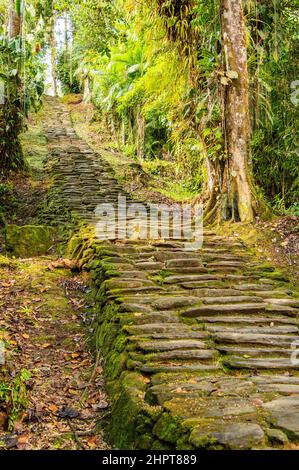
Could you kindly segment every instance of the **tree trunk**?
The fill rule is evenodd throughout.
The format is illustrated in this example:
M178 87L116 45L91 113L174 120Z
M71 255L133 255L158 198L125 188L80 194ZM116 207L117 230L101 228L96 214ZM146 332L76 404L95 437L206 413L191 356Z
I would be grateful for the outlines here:
M19 139L19 135L22 130L23 124L22 93L20 75L20 69L17 74L11 78L9 83L5 86L5 94L2 98L3 103L0 107L0 174L5 176L12 172L25 169L25 163L22 148ZM9 11L8 36L11 40L20 38L22 29L20 12L16 10L16 1L10 0ZM8 68L16 66L10 63L6 64Z
M21 30L21 18L17 11L16 10L16 4L15 0L10 0L9 13L9 18L8 33L10 38L16 38L20 36Z
M144 156L144 151L145 131L145 120L140 111L138 111L136 120L137 122L137 156L139 160L142 160Z
M90 80L88 76L88 75L84 78L83 89L83 100L84 102L88 102L90 99Z
M58 93L57 79L56 60L56 51L55 30L55 17L53 16L51 20L50 44L51 60L51 70L53 89L53 93L54 97L57 97Z
M247 63L247 55L245 22L243 13L242 0L221 0L221 11L222 37L226 71L228 82L225 86L225 90L223 103L224 107L225 135L226 147L228 158L223 183L226 187L224 191L228 195L227 199L230 209L232 218L246 222L251 222L253 218L251 170L249 166L250 156L250 126L249 103L249 83Z

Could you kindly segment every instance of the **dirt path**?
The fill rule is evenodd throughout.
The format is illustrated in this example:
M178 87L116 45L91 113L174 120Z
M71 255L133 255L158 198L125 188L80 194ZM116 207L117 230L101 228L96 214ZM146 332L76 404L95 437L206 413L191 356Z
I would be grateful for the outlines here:
M88 348L88 325L91 319L82 295L85 291L88 280L81 276L72 276L69 271L61 269L51 270L51 258L33 259L12 261L1 267L0 296L0 331L7 344L7 373L14 388L15 397L8 399L8 410L2 410L1 414L2 424L7 427L5 412L10 411L9 431L0 436L0 440L4 447L24 449L107 449L100 429L96 429L96 425L107 413L108 404L103 388L102 370L100 362L96 363Z

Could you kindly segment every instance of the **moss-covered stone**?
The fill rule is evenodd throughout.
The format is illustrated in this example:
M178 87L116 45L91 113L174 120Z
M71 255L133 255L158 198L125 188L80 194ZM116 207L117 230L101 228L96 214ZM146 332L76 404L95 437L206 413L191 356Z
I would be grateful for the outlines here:
M28 225L24 226L8 225L6 227L5 234L6 250L11 254L17 257L26 258L47 254L51 249L55 242L55 228L48 226L38 226Z
M123 449L132 449L136 448L143 449L148 449L151 444L152 428L155 420L159 413L159 409L150 407L144 400L144 395L145 385L140 374L132 372L124 372L119 381L119 387L117 392L115 391L112 397L113 401L112 418L111 425L109 431L111 438L118 448Z
M179 420L169 413L164 413L155 425L154 430L155 435L162 440L170 443L175 444L181 436L182 432L181 424Z

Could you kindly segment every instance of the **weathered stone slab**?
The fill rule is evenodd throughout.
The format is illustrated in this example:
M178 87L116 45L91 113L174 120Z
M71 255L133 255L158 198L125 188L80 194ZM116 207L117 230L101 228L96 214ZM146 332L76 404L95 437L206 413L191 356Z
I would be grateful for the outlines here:
M157 363L151 365L149 364L144 365L140 368L141 372L146 374L167 373L188 372L186 373L196 372L194 373L200 372L215 371L220 370L220 365L201 364L197 362L196 364L176 364L178 365L173 364L169 365L162 363L161 364Z
M274 335L259 334L239 333L217 333L213 336L216 343L220 343L247 344L259 344L263 346L267 345L272 346L285 346L290 348L292 341L299 340L299 336Z
M270 347L266 348L255 347L247 348L239 346L240 347L233 347L220 345L216 345L216 349L223 354L229 354L234 356L253 357L259 357L259 358L272 356L277 357L286 357L290 358L293 351L291 349L275 348Z
M151 271L156 271L156 272L160 271L163 267L163 263L156 262L152 262L148 261L150 262L139 262L135 263L135 265L137 268L146 270Z
M149 388L147 393L147 397L152 401L161 405L175 397L190 397L190 393L195 397L208 395L212 392L214 387L212 383L208 381L198 383L190 384L182 382L179 382L175 384L171 384L155 385Z
M176 268L171 268L171 273L172 271L173 275L181 276L181 277L189 275L199 275L207 273L209 273L208 269L204 267L178 267Z
M280 317L275 315L275 317L271 316L266 316L262 315L260 316L242 316L236 315L232 316L228 316L213 316L209 317L205 316L196 318L198 322L203 322L209 324L216 324L231 325L229 324L238 325L271 325L275 326L282 324L294 325L298 325L298 320L294 318L286 317Z
M243 291L268 291L269 289L269 285L267 284L249 283L242 283L244 284L239 284L235 286L235 289Z
M122 303L119 308L120 312L130 312L151 313L152 311L152 310L149 306L136 303L128 303L122 302Z
M219 423L219 425L213 425L214 429L209 430L205 430L200 426L192 431L189 442L198 448L205 447L209 440L211 445L220 444L227 448L234 450L246 449L250 449L263 443L264 439L264 433L262 429L258 424L250 423L241 423L223 424Z
M243 294L239 291L235 289L225 288L221 288L213 287L213 286L209 288L202 287L204 288L198 288L198 286L194 292L192 292L192 295L196 295L200 297L201 298L219 298L219 296L222 300L224 296L225 297L239 296Z
M298 333L298 327L294 326L290 326L262 327L261 326L257 327L233 327L215 326L211 326L209 325L205 328L209 331L213 332L234 333L241 333L246 334L244 333L255 334L277 334L275 335L284 334L289 334L294 333L294 334Z
M204 408L202 415L205 418L217 418L237 416L255 414L257 410L250 400L246 399L238 398L225 397L218 399L211 398Z
M267 305L266 311L267 313L280 314L296 317L297 317L299 312L297 308L290 307L290 306L275 305L271 304L273 305ZM265 302L267 302L267 299L265 299Z
M159 312L143 313L139 312L141 313L134 313L131 321L135 324L141 325L146 324L150 322L155 323L177 323L178 321L178 316L176 313L166 312Z
M167 284L173 284L185 282L189 282L208 281L214 281L221 280L221 276L219 275L207 274L196 274L192 275L175 275L166 277L164 281Z
M140 335L144 333L161 333L178 332L176 331L185 332L191 332L189 327L185 326L178 322L176 323L153 323L138 325L126 325L124 329L131 334L137 335L138 334Z
M273 425L283 430L287 433L289 437L299 439L299 396L291 396L289 397L283 397L272 401L265 404L264 408L269 414L270 419Z
M155 361L172 360L197 360L195 359L203 360L214 359L216 351L204 349L190 349L186 350L178 349L168 352L170 351L155 354L153 358Z
M253 370L258 369L256 370L265 369L281 369L285 370L294 369L299 369L299 363L297 366L293 364L290 359L274 358L260 359L262 358L252 358L254 359L248 358L245 359L241 358L232 356L224 360L224 364L229 367L235 369L249 369Z
M208 332L204 331L200 332L201 331L189 331L177 329L172 331L158 333L153 330L138 336L133 336L129 339L132 341L144 338L159 339L179 340L182 339L208 339L210 336Z
M119 278L115 279L111 279L104 282L104 286L108 289L114 290L115 289L126 289L130 290L130 289L143 287L150 286L154 286L154 282L144 279L145 280L127 279L122 279Z
M146 273L142 271L139 271L135 270L135 267L128 271L126 266L125 270L123 271L120 270L120 274L119 278L122 279L148 279L148 277ZM116 267L119 271L119 267L122 265L117 265Z
M205 305L198 307L192 308L184 311L183 314L184 316L192 318L198 317L201 315L213 315L213 314L217 315L223 313L233 313L231 314L238 313L254 313L261 312L265 311L266 304L262 303L246 303L242 304L228 304L222 305L218 304L214 305Z
M162 297L158 299L155 300L151 305L155 308L159 310L166 310L177 309L192 305L195 305L200 303L200 299L199 299L195 297L188 296L190 297L184 296L186 297L176 296L172 296L170 297Z
M199 293L195 292L196 295L201 295L200 290L203 288L210 289L208 290L216 289L220 287L222 287L223 284L221 280L212 281L208 281L204 280L205 281L199 281L191 282L193 281L184 282L180 282L180 285L185 289L199 289Z
M193 340L177 340L175 341L141 341L136 343L136 347L141 350L150 352L163 351L169 351L179 349L206 349L206 345L203 341Z
M257 390L257 391L262 393L266 392L270 392L283 394L288 395L299 395L299 385L289 384L274 384L268 383L270 384L262 384L258 385Z
M259 384L270 383L277 384L275 383L282 384L292 384L299 385L299 376L283 375L258 375L252 377L252 381L255 383Z
M167 269L178 268L183 268L198 267L202 267L203 265L202 261L198 258L179 258L177 259L172 259L167 261L166 263L166 267Z
M299 301L298 299L284 298L271 298L267 299L267 302L272 305L285 306L295 307L299 307Z
M263 299L259 297L249 296L232 296L226 295L228 296L214 297L215 296L207 297L202 297L201 300L204 304L222 304L220 305L226 304L241 303L250 302L250 303L254 302L259 303L263 302Z
M220 260L216 262L211 262L209 263L209 267L234 267L239 268L244 266L244 262L242 261L230 260L226 260L220 261Z

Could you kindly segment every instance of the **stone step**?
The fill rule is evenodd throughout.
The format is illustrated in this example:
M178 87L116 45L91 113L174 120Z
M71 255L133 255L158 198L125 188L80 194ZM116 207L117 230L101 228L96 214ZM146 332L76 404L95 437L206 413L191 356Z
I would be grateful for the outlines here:
M278 393L284 395L299 395L299 385L289 384L275 384L271 383L273 384L262 384L258 385L257 391L261 393L265 393L269 392L274 393Z
M255 302L258 303L262 303L263 299L259 297L249 296L232 296L226 295L228 296L214 297L215 296L208 297L202 296L201 301L205 304L216 304L221 305L226 304L243 303L247 302L251 303Z
M138 298L139 295L142 295L152 293L156 293L160 291L159 287L151 286L146 286L148 287L133 288L127 289L123 288L108 290L107 292L107 296L110 300L110 298L118 299L119 302L121 302L123 297L130 294L134 294Z
M163 266L164 266L163 263L155 262L138 262L134 264L137 268L146 270L157 271L157 272L161 270L162 270Z
M217 288L217 286L215 287L208 288L204 287L200 288L196 287L194 292L192 292L192 295L196 295L201 297L202 298L218 298L216 297L223 299L223 297L227 297L240 296L240 291L234 289L226 288Z
M154 339L161 339L163 340L168 339L173 340L188 339L186 340L193 339L200 339L204 338L205 339L211 335L205 331L187 331L189 330L183 331L179 330L166 332L159 332L151 331L138 336L132 336L129 338L131 341L135 341L139 339L143 339L147 338Z
M277 314L281 314L289 316L298 318L298 316L299 312L297 308L295 308L287 306L279 305L267 304L266 312L269 313Z
M220 313L224 314L249 313L247 314L253 313L264 312L266 308L266 303L242 303L240 304L232 304L204 305L186 310L181 315L191 318L195 318L201 315L219 315Z
M292 349L280 348L275 348L267 347L269 348L253 347L240 347L242 346L233 347L220 345L216 345L216 349L222 354L228 355L247 357L259 357L259 358L272 356L275 357L286 357L290 358L293 351Z
M189 258L187 259L183 258L180 258L176 259L172 259L165 262L166 269L179 268L194 268L203 267L203 264L200 258Z
M235 369L249 369L253 370L268 369L280 369L284 370L295 369L299 369L299 365L293 365L290 359L280 358L279 357L275 358L269 358L265 359L261 358L252 358L254 359L249 358L243 359L238 357L230 356L226 359L224 359L224 365L230 368Z
M236 423L215 423L212 423L212 425L205 429L201 426L195 427L191 433L190 442L197 448L206 447L205 442L209 441L222 446L226 449L237 450L242 450L251 449L264 443L265 435L260 425L253 423L240 422Z
M298 327L294 326L280 326L260 327L262 326L254 327L234 327L212 326L208 325L206 328L207 331L212 332L235 333L244 333L242 334L248 333L257 334L255 333L261 334L265 333L266 334L294 334L299 333Z
M135 335L140 334L151 332L156 333L175 332L179 330L181 332L192 332L191 328L180 323L176 322L177 323L164 324L166 323L153 323L138 325L129 325L125 327L125 331Z
M299 300L297 299L291 299L285 298L287 299L279 298L269 298L268 300L267 298L267 303L271 304L271 305L295 307L299 307ZM299 311L298 312L299 314Z
M246 293L250 295L255 295L260 297L262 298L267 302L269 302L269 299L273 298L274 296L276 299L281 298L286 298L288 295L287 291L272 290L256 291L250 291Z
M127 279L116 277L118 278L115 278L104 281L103 285L107 289L113 290L114 289L123 289L125 288L131 290L129 289L144 287L156 287L152 281L145 279L135 279L125 278Z
M186 364L174 364L168 365L165 363L154 363L152 364L147 364L140 367L140 371L146 374L169 373L176 373L180 372L189 373L193 373L207 372L211 371L213 372L221 370L220 365L214 365L201 363L193 364L194 363Z
M134 314L130 317L131 321L136 325L141 325L146 324L151 322L151 323L155 324L160 322L166 324L173 324L171 323L177 324L178 320L178 316L176 313L168 312L161 312L141 313L140 312ZM124 315L124 318L127 319L127 315Z
M136 347L141 350L149 352L166 351L181 349L206 349L206 343L202 341L194 340L178 340L174 341L142 341L136 342Z
M217 351L209 350L205 350L191 349L185 350L177 349L177 350L162 352L164 353L158 353L151 356L151 360L159 362L171 360L186 360L190 361L199 359L200 360L209 360L214 359L217 354Z
M248 344L266 346L281 347L285 347L290 348L293 341L299 341L299 336L275 335L264 334L242 333L216 333L213 337L214 341L219 344Z
M158 310L164 310L179 309L184 307L198 304L200 301L198 298L189 296L187 297L177 296L179 297L171 296L173 297L160 298L155 300L151 302L152 307Z
M165 268L171 270L172 275L176 275L181 277L189 275L203 274L207 274L211 275L206 267L202 266L198 266L200 267L178 267L176 268L174 267L170 269L171 268Z
M299 385L299 376L292 376L287 374L281 375L260 375L254 376L252 377L252 381L257 384L267 384L271 383L276 384L294 384Z
M193 289L197 290L198 288L199 292L199 296L200 294L200 289L210 289L208 290L217 289L223 287L223 282L220 280L212 281L202 280L204 281L188 282L181 282L180 284L184 289L188 289L193 290Z
M278 324L299 325L299 321L294 318L279 316L278 315L272 316L236 316L213 316L209 317L205 316L201 317L197 317L196 320L201 323L231 325L229 324L238 325L258 324L261 325L271 325L275 326Z
M216 262L211 262L207 265L210 267L231 267L236 267L238 270L240 267L244 267L244 262L242 261L233 261L229 260L221 261L220 260Z

